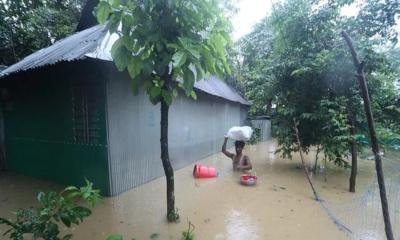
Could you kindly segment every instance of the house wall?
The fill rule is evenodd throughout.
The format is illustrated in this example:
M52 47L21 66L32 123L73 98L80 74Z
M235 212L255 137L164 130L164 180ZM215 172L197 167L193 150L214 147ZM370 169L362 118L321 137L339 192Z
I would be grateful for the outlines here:
M107 153L107 141L105 127L105 108L104 85L99 74L86 72L80 69L90 69L83 63L77 64L62 64L57 67L49 67L37 72L29 72L20 76L8 87L11 99L4 111L5 151L7 170L19 172L24 174L52 180L62 184L83 185L85 178L95 183L95 187L101 188L103 194L109 194L109 183ZM90 141L77 140L77 129L81 123L77 121L80 113L74 108L83 107L76 102L83 99L77 99L73 91L81 88L83 83L90 88L89 95L92 100L91 107L91 119L86 118L90 129L86 128L91 137Z
M261 132L260 131L261 137L261 141L266 141L270 139L271 139L271 120L269 119L252 119L251 122L254 128L259 128Z
M117 194L158 177L164 174L160 158L160 105L153 106L144 92L140 92L138 96L133 96L131 91L129 78L111 73L107 85L107 116L110 160L111 194ZM169 117L169 148L170 158L174 169L178 169L202 158L220 151L224 135L230 127L244 123L247 115L247 109L242 105L203 93L198 92L198 100L195 101L183 96L176 98L170 108Z

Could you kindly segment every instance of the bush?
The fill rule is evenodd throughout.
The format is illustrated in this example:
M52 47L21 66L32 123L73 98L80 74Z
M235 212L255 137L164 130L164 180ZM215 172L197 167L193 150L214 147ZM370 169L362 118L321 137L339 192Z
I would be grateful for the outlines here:
M10 227L3 235L15 240L23 240L25 234L31 234L33 239L56 240L67 240L72 239L72 234L68 234L62 237L58 236L60 235L59 225L62 224L69 228L73 225L79 225L83 220L85 218L91 215L91 210L87 207L78 204L81 202L85 205L90 205L92 208L100 199L100 191L92 188L93 184L86 180L86 185L80 188L72 186L66 188L62 191L58 193L54 192L45 193L41 192L36 196L41 206L37 208L31 207L27 209L20 209L15 212L16 218L15 220L9 220L4 218L0 218L0 224L4 224Z
M253 128L253 130L254 130L252 135L249 141L250 144L252 145L256 144L261 141L261 129L259 128Z

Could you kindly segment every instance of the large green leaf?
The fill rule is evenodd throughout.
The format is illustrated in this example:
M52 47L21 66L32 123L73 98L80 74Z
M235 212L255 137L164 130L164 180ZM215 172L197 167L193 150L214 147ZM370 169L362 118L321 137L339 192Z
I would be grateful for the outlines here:
M102 24L105 23L111 12L111 9L110 5L106 2L105 1L101 1L97 7L97 9L96 14L98 22Z
M177 97L178 95L178 90L175 88L173 88L172 93L173 97Z
M130 62L130 64L128 66L128 72L132 80L133 79L134 79L140 74L141 70L141 61L137 61L136 59L132 59Z
M109 22L109 31L112 32L116 32L118 29L120 22L120 17L121 13L116 13L112 15L111 16Z
M120 0L109 0L109 3L112 5L110 6L117 7L120 5Z
M195 91L191 90L193 91L190 93L190 95L194 100L197 100L197 93L196 95Z
M119 71L123 71L127 66L130 60L129 52L128 51L125 47L124 44L124 40L121 38L114 43L111 49L111 53L113 60L117 67Z
M179 51L175 53L172 58L174 67L179 68L177 67L181 67L184 63L185 64L187 57L187 56L186 52L182 51Z
M215 65L215 60L214 58L209 51L203 50L203 54L205 61L206 66L207 68L207 72L209 72L213 74L217 73Z
M167 105L171 105L173 97L171 93L169 91L163 90L162 91L162 96Z
M161 88L156 86L153 86L150 91L150 94L151 98L155 99L156 98L161 94Z
M138 51L137 46L135 41L132 37L126 36L122 36L121 39L123 43L123 44L126 48L127 50L131 51L136 52Z
M122 23L122 31L124 35L129 35L130 32L132 27L135 23L135 18L130 14L123 14L122 17L121 21Z
M200 55L199 51L192 47L185 49L188 50L191 54L191 55L197 59L200 59Z
M189 68L185 69L184 73L183 86L188 96L192 91L194 86L195 81L195 77L193 72Z
M200 63L201 62L195 62L196 76L196 80L198 81L203 79L204 75L205 74L203 69Z

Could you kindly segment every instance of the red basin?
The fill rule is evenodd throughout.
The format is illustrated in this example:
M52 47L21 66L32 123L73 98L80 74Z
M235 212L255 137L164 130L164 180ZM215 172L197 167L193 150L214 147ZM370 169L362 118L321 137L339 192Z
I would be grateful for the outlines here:
M244 174L246 175L241 175L240 179L240 183L244 185L249 185L247 186L255 185L257 181L257 177L253 175L252 175Z

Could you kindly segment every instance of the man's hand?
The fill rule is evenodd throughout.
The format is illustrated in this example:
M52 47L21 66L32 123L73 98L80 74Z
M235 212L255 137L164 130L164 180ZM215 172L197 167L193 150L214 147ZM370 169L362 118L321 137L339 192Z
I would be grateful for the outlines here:
M224 137L224 141L222 147L222 151L221 149L222 153L224 153L227 157L231 158L235 155L234 154L227 151L226 148L227 143L228 139L228 138L225 134Z

